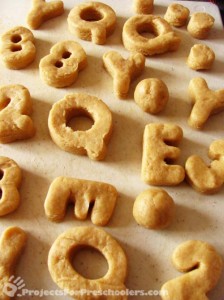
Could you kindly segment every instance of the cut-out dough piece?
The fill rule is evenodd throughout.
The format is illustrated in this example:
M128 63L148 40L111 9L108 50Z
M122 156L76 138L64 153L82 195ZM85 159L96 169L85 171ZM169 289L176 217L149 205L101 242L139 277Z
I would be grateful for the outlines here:
M210 166L207 166L205 162L200 157L196 155L190 156L187 160L185 165L186 175L188 182L198 191L202 193L208 194L212 194L216 192L220 189L224 182L224 140L217 140L210 144L208 156L212 159Z
M215 54L213 50L207 46L202 44L195 44L191 49L187 60L187 64L191 69L196 70L206 70L211 69L212 66L215 59Z
M6 67L10 69L23 69L35 60L36 50L34 43L34 36L30 30L24 27L19 26L13 28L2 35L1 40L1 49L0 49L2 60Z
M114 32L116 24L116 15L113 9L109 6L103 3L99 2L89 2L87 3L82 3L74 7L70 12L68 16L68 21L69 31L73 34L79 38L84 40L91 41L96 44L106 44L106 38Z
M164 16L164 18L169 24L173 26L178 27L184 26L187 22L190 12L188 8L183 6L183 5L176 3L171 3L168 7L166 12Z
M174 124L163 124L157 123L155 124L150 124L146 125L144 132L143 143L143 150L142 165L141 176L143 181L149 184L154 185L165 185L170 186L177 185L183 181L185 177L185 172L183 167L179 165L171 165L166 162L169 161L174 161L179 157L180 153L180 149L174 146L180 142L183 136L182 129L178 126Z
M14 275L15 268L24 249L26 243L27 237L25 232L21 228L17 227L8 227L2 234L0 238L0 300L8 300L13 299L4 293L6 288L10 281L10 277ZM11 290L9 285L9 291Z
M127 261L126 256L123 250L116 240L103 230L95 227L75 227L68 230L58 237L53 244L50 250L48 258L48 267L53 281L61 288L67 291L67 293L77 291L84 289L88 291L97 291L102 292L111 290L119 292L127 290L124 283L127 273ZM81 247L92 247L99 251L106 258L108 265L108 271L105 276L98 279L90 280L80 275L73 267L71 261L72 256L76 250ZM127 300L127 296L121 293L120 295L114 296L102 296L102 298L107 299ZM76 299L81 300L86 300L88 295L80 293L81 294L75 295ZM87 298L91 300L97 299L95 295L91 294Z
M89 211L90 204L94 202L94 205L91 214L91 220L94 225L102 226L106 225L109 221L113 213L116 203L117 196L117 192L115 188L111 185L106 183L84 180L72 178L64 177L57 177L52 183L49 189L44 205L45 213L50 220L55 221L59 221L63 219L65 215L67 206L70 202L74 202L74 214L78 220L85 220Z
M20 201L20 195L18 189L20 186L22 178L22 174L21 170L17 164L16 163L16 162L9 158L5 157L0 157L0 176L1 174L0 185L1 196L0 203L0 216L3 216L12 212L18 208Z
M190 126L196 129L201 129L204 125L210 116L211 115L219 112L224 110L224 89L214 91L209 89L208 85L204 79L199 77L200 78L194 78L190 81L188 90L193 106L188 122Z
M106 146L110 139L112 131L112 115L107 105L103 101L96 97L87 94L75 93L66 96L61 100L54 104L49 114L48 123L50 134L54 142L62 149L75 154L84 155L88 155L89 158L95 160L103 160L106 154L107 147ZM93 120L94 124L88 131L73 131L67 124L71 118L81 114L85 114Z
M191 240L183 243L178 246L173 253L172 257L172 261L176 269L181 272L189 272L180 277L172 279L163 285L161 291L161 298L164 300L209 300L206 294L213 289L216 285L221 275L223 267L223 262L221 256L217 252L215 248L209 244L205 242L197 240Z
M120 98L125 98L128 93L131 81L133 79L140 75L143 70L145 66L145 58L142 54L138 53L132 54L129 58L125 60L118 52L113 51L109 51L103 55L104 66L113 79L113 86L115 95Z
M78 76L79 71L83 70L87 64L87 58L86 54L81 45L76 42L72 41L63 41L59 42L52 47L50 51L50 54L41 59L39 67L40 69L40 75L44 82L51 86L59 88L65 87L69 86L74 83Z
M154 6L154 0L133 0L133 4L134 10L136 14L151 14L153 12Z
M32 10L29 13L27 17L27 22L28 26L32 29L38 29L42 24L43 23L48 20L56 17L61 15L64 11L64 6L63 1L53 1L47 2L44 0L32 0L33 6Z
M158 16L148 15L137 15L128 19L124 25L122 35L124 45L126 49L132 52L137 52L141 53L146 56L150 56L163 53L170 51L176 51L178 48L181 40L174 32L172 28L168 22L162 18ZM140 34L146 31L149 31L155 35L155 38L146 38Z
M18 140L30 138L35 134L35 130L32 119L28 116L32 113L32 104L29 91L25 87L21 85L9 85L0 87L0 143L10 143Z
M133 210L133 215L135 219L138 224L147 228L154 229L161 229L165 228L169 226L173 220L175 212L175 204L173 200L165 190L161 189L149 189L139 194L134 203Z
M169 92L167 87L165 83L161 80L157 78L147 78L138 83L135 90L134 95L134 100L143 111L153 114L156 114L162 111L165 107L169 99Z
M192 14L192 15L188 24L187 29L191 36L198 39L204 39L208 36L210 31L214 24L215 19L209 14L208 14L204 12L199 12Z

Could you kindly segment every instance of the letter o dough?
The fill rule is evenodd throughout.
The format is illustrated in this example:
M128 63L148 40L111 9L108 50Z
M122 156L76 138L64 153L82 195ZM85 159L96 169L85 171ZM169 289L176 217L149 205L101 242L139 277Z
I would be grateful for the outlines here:
M13 28L2 35L1 40L1 52L2 60L6 67L10 69L22 69L32 63L35 57L36 53L36 49L34 43L34 37L31 31L24 27L19 26L14 28Z
M86 3L83 3L74 7L70 12L68 16L68 21L69 31L73 34L79 38L84 40L91 41L96 44L105 44L107 37L112 34L115 28L116 22L116 15L113 9L109 6L103 3L99 2L90 2Z
M69 152L82 155L87 154L90 159L97 160L103 160L106 154L106 145L109 141L112 131L112 115L106 104L101 100L96 97L87 94L75 93L66 96L66 97L54 104L49 114L48 123L50 134L54 142L62 149ZM91 118L94 122L93 126L88 131L75 131L66 125L73 117L84 113Z
M40 75L44 82L51 86L59 88L66 87L74 83L78 76L78 72L82 70L86 67L87 63L87 58L86 54L81 45L76 42L72 41L63 41L54 45L50 50L50 54L41 59L39 67L40 71Z
M124 25L122 35L124 45L127 50L141 53L146 56L151 56L157 54L164 53L168 51L174 51L178 49L181 39L173 32L172 28L168 22L162 18L158 16L148 15L137 15L128 19ZM147 38L141 35L141 32L149 31L155 35L155 38Z
M66 231L58 237L51 247L48 258L48 265L49 271L54 282L61 288L69 292L79 291L83 289L90 291L100 291L102 292L107 290L122 291L126 289L124 283L127 272L127 260L124 252L116 240L103 230L95 227L76 227ZM108 272L104 277L94 280L87 279L78 274L71 264L72 253L81 247L92 247L99 251L106 258L108 265ZM92 294L88 296L80 294L75 295L76 299L81 300L93 300L97 298ZM113 297L108 295L103 297L105 299L127 300L127 296L117 295Z

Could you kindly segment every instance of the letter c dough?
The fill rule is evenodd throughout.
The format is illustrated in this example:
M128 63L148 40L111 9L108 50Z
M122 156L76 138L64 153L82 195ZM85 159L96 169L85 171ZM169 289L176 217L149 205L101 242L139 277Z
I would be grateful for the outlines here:
M112 131L112 115L106 104L101 100L96 97L87 94L75 93L66 96L61 100L54 104L49 114L48 123L50 134L53 140L59 147L65 151L81 155L87 154L90 159L95 160L103 160L106 154L106 145L109 141ZM92 119L94 123L90 129L85 131L75 131L67 125L70 119L80 114L82 115L86 115Z

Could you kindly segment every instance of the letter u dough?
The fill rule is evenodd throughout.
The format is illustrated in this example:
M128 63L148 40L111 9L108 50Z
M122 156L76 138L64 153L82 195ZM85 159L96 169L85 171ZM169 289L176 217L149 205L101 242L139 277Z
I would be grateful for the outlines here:
M101 100L96 97L87 94L75 93L73 94L69 94L61 100L54 104L49 114L48 123L50 134L54 142L62 149L75 154L84 155L88 155L89 158L95 160L103 160L106 154L106 146L109 141L112 131L112 115L106 104ZM88 131L75 131L67 125L67 124L72 117L79 115L83 113L91 118L94 122L93 126Z
M67 206L70 202L74 202L74 214L78 219L82 220L86 219L89 209L90 204L94 203L91 215L91 219L94 225L103 226L107 224L113 213L114 208L116 203L117 195L117 191L112 185L100 182L91 181L72 178L64 177L57 177L52 183L49 189L44 205L45 209L45 213L50 220L55 221L59 221L64 218L65 213Z

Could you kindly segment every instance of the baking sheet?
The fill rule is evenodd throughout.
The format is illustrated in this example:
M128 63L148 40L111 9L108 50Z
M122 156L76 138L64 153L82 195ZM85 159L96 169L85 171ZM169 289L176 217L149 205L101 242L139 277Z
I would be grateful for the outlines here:
M18 225L28 232L28 244L15 273L23 278L28 290L54 290L59 288L53 282L47 269L47 256L52 243L60 233L73 226L92 225L90 220L80 222L74 219L71 208L62 223L54 224L47 220L44 214L43 204L51 181L58 176L66 176L107 182L114 185L119 192L118 202L113 217L105 230L113 235L119 242L127 254L128 260L128 276L126 282L127 288L135 290L159 290L163 283L181 274L172 267L170 259L173 251L179 243L191 239L199 239L211 243L224 258L223 219L224 213L224 187L219 193L212 196L199 195L186 182L176 187L164 188L173 197L177 206L176 217L171 227L162 231L147 230L137 225L132 216L133 202L138 194L149 187L140 180L142 148L142 136L145 125L151 122L173 122L181 126L184 132L184 138L180 145L182 153L179 163L183 165L189 155L200 154L208 163L207 152L210 142L223 137L223 112L211 117L202 131L196 131L187 126L187 119L191 110L187 93L188 84L191 78L201 76L205 78L212 89L224 88L224 47L223 42L224 34L218 8L210 3L180 1L192 11L206 11L215 17L215 25L208 39L202 42L213 48L216 54L216 60L211 71L203 72L195 72L186 66L185 61L190 49L197 41L190 37L185 28L177 30L182 39L180 49L175 52L147 58L144 73L132 83L128 98L124 100L117 99L113 94L112 79L102 67L102 54L112 49L118 51L127 58L129 53L124 48L121 41L122 27L127 18L134 14L130 0L105 0L117 13L118 23L114 34L108 38L106 45L101 46L77 39L69 33L66 19L70 9L82 1L74 0L64 0L65 10L64 14L43 24L39 30L33 31L36 39L37 55L35 61L24 70L13 71L0 66L1 85L14 84L22 84L28 88L33 100L33 118L37 131L34 138L6 145L0 145L0 155L7 156L15 160L23 170L23 181L21 189L21 205L17 211L1 219L0 227L1 231L12 225ZM61 150L52 141L48 133L47 120L52 104L61 99L68 93L83 92L97 96L108 104L113 114L114 130L105 161L95 163L84 156L76 156ZM76 40L82 45L88 56L88 67L80 73L77 81L70 87L63 89L55 89L42 82L39 76L38 64L41 58L49 53L50 49L55 43L67 39ZM159 77L166 83L170 92L170 99L166 108L161 114L154 116L142 112L133 99L133 93L138 81L148 77ZM30 0L0 0L0 34L17 25L26 26L26 16L31 6ZM94 263L88 253L88 258L80 254L80 263L76 266L89 274L96 275L105 272L106 264L98 256ZM209 295L209 299L215 300L224 298L224 273L217 286ZM164 15L166 8L170 1L158 0L155 4L154 14ZM159 299L159 296L147 296L142 299ZM26 296L25 299L39 299L39 296ZM51 299L51 296L44 296L43 299ZM133 300L141 298L137 296L132 296ZM63 295L62 299L71 299Z

